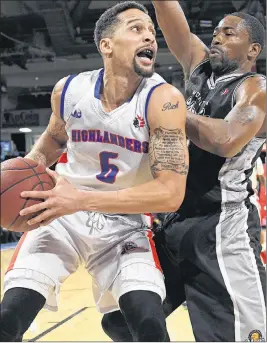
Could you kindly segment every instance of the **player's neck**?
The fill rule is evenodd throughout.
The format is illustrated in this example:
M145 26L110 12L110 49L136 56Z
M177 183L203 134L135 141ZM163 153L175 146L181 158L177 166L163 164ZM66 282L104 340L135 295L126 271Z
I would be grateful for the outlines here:
M136 75L133 75L130 77L124 75L120 75L115 73L108 73L105 69L103 80L103 84L101 98L102 104L106 112L111 111L120 106L126 102L131 99L143 78Z
M221 73L214 73L214 78L215 80L220 77L223 76L230 74L243 74L247 73L251 71L253 65L250 63L244 63L238 66L240 67L237 68L229 68L229 69L224 71Z

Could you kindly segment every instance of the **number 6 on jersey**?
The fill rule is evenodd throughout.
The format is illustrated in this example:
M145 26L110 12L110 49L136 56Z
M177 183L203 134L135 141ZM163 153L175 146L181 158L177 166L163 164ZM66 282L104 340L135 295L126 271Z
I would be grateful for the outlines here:
M99 181L107 183L112 184L116 181L116 177L119 171L119 168L115 165L110 163L109 160L118 158L118 153L108 152L109 151L104 151L99 154L100 161L101 171L100 175L99 173L96 177Z

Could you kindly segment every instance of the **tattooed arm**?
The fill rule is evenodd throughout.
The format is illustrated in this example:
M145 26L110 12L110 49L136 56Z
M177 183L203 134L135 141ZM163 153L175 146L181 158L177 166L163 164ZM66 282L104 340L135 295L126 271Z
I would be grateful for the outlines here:
M186 181L188 169L188 152L186 143L185 128L186 107L184 99L181 93L174 87L168 84L164 84L154 90L150 99L148 110L148 121L150 128L150 148L149 153L151 172L153 176L153 180L144 184L118 191L104 192L95 192L79 191L79 195L75 196L79 210L83 210L110 213L119 213L172 212L177 210L180 206L184 197Z
M36 162L44 164L48 167L55 163L61 154L62 150L65 146L68 138L65 128L65 122L61 119L60 114L60 103L61 93L67 78L63 78L56 84L53 90L51 97L51 102L52 112L48 126L31 150L25 157L36 161Z
M42 222L44 226L47 225L56 218L79 211L87 211L107 213L126 213L124 214L153 212L157 213L168 212L174 212L179 208L183 200L185 192L186 179L188 170L188 154L185 133L185 128L186 108L184 99L182 95L177 89L170 85L164 84L155 89L151 96L148 107L148 121L150 128L150 147L149 154L151 171L154 178L149 182L129 188L117 191L90 191L78 190L66 180L52 172L57 181L56 187L50 191L39 191L23 192L23 197L34 197L45 199L42 203L29 207L21 211L21 215L24 215L44 210L41 214L31 220L29 224L31 225Z
M202 149L222 157L234 157L254 136L265 137L266 127L266 80L261 77L254 77L248 79L242 83L237 92L236 97L236 104L224 120L205 117L188 112L187 111L186 128L186 133L189 139L196 145Z

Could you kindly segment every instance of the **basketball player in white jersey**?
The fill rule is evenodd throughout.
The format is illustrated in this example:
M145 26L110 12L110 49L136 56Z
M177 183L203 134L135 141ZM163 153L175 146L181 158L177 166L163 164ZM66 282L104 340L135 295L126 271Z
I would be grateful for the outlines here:
M111 7L100 18L95 27L95 41L104 62L104 69L82 73L64 78L56 84L52 94L52 114L48 127L27 157L44 164L49 167L58 159L60 150L67 144L66 150L60 158L55 172L48 172L56 179L56 186L52 191L22 193L23 197L42 198L44 202L21 211L21 215L43 211L28 223L33 227L40 227L25 234L18 245L5 278L5 294L2 302L1 341L15 341L21 338L43 306L52 310L57 310L57 297L61 284L83 263L93 279L93 289L96 305L100 312L105 313L120 309L129 325L130 341L169 341L162 305L165 295L163 276L151 238L152 234L143 221L141 213L176 211L183 201L188 167L188 155L185 133L186 106L182 94L153 71L157 48L154 26L144 7L136 2L124 2Z

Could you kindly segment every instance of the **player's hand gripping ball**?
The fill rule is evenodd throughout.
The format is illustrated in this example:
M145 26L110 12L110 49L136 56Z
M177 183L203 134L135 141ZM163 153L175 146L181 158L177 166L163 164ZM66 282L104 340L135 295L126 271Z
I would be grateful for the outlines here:
M21 232L29 231L38 228L40 224L29 225L27 222L34 216L38 215L38 213L30 214L23 216L20 215L20 211L30 206L42 203L44 200L30 197L24 198L21 197L21 192L26 191L44 191L51 190L55 185L53 178L47 173L45 165L40 164L30 159L18 157L5 161L1 164L1 221L0 226L9 230Z

